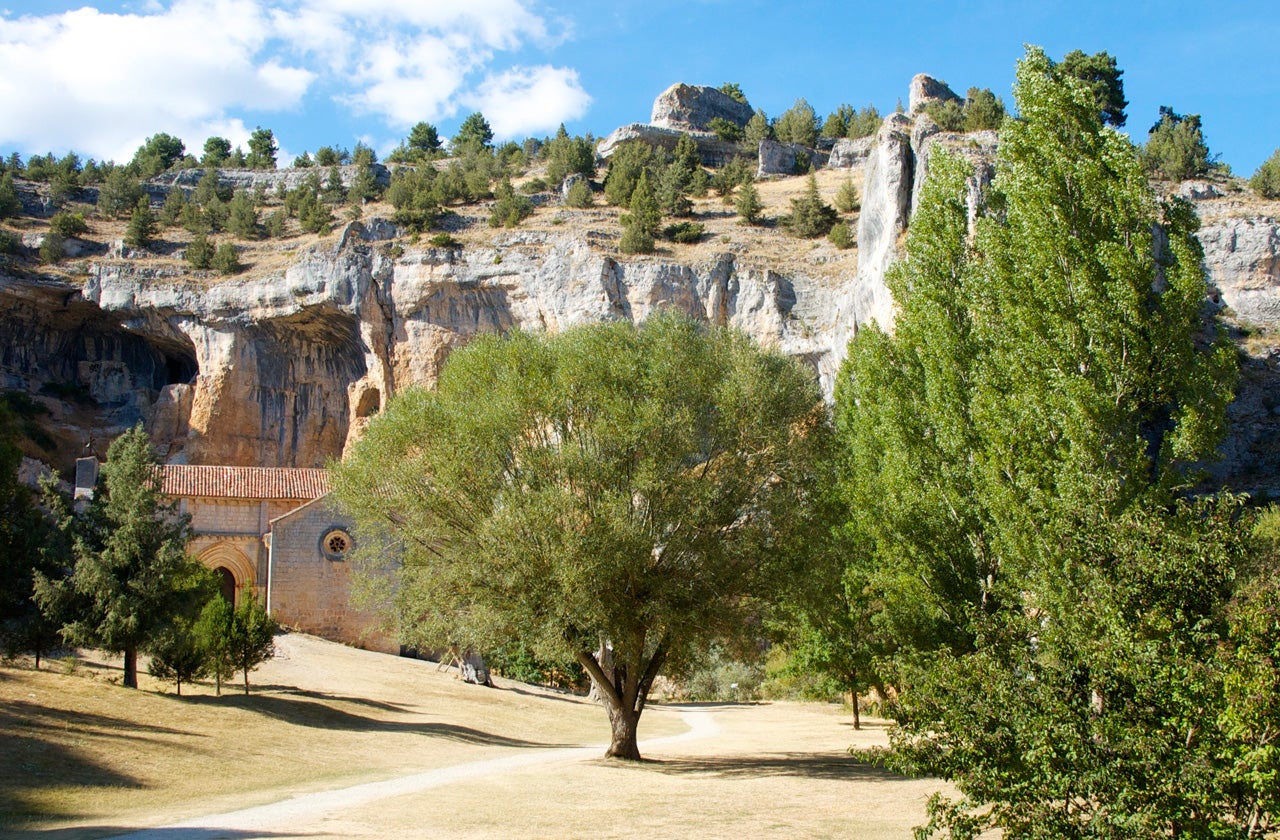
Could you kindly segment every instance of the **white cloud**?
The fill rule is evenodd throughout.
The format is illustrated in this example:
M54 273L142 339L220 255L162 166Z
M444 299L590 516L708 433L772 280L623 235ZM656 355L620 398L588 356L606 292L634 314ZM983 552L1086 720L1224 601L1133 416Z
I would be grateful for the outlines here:
M497 138L509 138L554 130L560 123L583 117L592 99L581 86L577 72L572 69L540 66L531 68L514 67L484 81L468 101L486 116Z
M260 112L252 121L266 123L261 114L301 109L309 96L324 95L355 112L378 120L375 130L401 130L421 120L440 121L465 108L482 108L499 137L545 128L581 116L590 101L571 68L501 66L504 54L530 47L550 48L568 31L558 21L555 33L526 0L152 0L134 6L144 12L113 14L88 7L55 15L0 16L0 148L60 151L69 148L96 157L127 160L145 137L160 130L179 135L197 155L204 138L217 133L239 144L247 141L243 113Z
M128 159L141 140L159 130L202 141L210 125L228 121L231 110L288 108L298 105L315 75L309 70L258 57L266 41L266 21L258 4L252 0L182 0L161 14L106 14L88 7L58 15L0 21L0 77L10 82L0 87L0 112L5 114L0 141L47 149L72 148L102 158Z

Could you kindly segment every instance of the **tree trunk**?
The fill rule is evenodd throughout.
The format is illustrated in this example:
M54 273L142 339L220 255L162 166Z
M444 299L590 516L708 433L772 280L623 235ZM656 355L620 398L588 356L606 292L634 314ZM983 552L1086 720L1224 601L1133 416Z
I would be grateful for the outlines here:
M247 697L250 693L249 684L249 670L247 667L243 669L244 687L244 693Z
M853 715L853 728L856 730L860 730L860 714L857 691L851 691Z
M637 744L638 723L641 713L629 708L616 706L606 701L611 725L611 744L604 756L608 758L618 758L638 762L641 758Z
M220 697L221 693L221 672L220 667L215 667L215 676L216 696Z
M127 647L124 652L124 677L123 686L136 689L138 687L137 676L137 657L138 653L136 647Z

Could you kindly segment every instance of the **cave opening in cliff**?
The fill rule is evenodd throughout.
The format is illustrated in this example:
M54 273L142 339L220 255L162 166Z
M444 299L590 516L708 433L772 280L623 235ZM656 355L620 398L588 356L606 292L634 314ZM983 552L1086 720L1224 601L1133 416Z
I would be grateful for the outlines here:
M366 418L377 414L380 409L381 398L379 389L372 388L362 394L357 405L356 416L359 418Z
M161 385L188 384L194 382L198 374L198 366L194 354L188 355L184 353L164 352L164 380Z

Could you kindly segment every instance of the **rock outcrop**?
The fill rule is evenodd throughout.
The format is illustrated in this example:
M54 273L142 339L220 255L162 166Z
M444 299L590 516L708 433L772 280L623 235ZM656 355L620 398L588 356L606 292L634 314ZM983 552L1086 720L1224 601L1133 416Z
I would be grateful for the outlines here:
M713 133L669 128L640 123L632 123L617 128L598 144L596 151L598 157L607 160L620 144L632 141L643 141L653 146L672 151L681 136L689 136L697 145L700 157L704 165L715 167L722 166L743 153L743 144L724 141Z
M828 281L780 274L725 252L705 264L687 265L650 258L622 262L592 247L585 236L513 232L496 248L415 248L393 256L366 225L354 224L335 243L306 250L276 275L207 285L199 279L112 260L96 266L83 290L64 283L30 283L7 277L0 285L0 372L6 387L50 394L83 390L92 407L80 420L85 432L66 441L73 453L91 439L105 442L140 419L146 421L167 461L268 466L319 466L341 454L349 440L393 393L412 384L432 384L449 353L481 332L552 329L609 319L642 320L659 308L674 308L711 323L731 325L806 361L829 387L834 378L835 289Z
M835 140L830 151L827 166L833 169L855 169L865 166L876 142L875 135L856 139L842 138Z
M683 131L708 131L711 120L720 118L744 128L753 115L753 109L749 105L731 97L712 87L676 83L661 93L656 99L653 106L650 121L651 125Z
M1256 218L1227 218L1207 223L1198 234L1205 251L1205 265L1212 290L1242 323L1272 331L1280 330L1280 223L1270 217Z
M972 217L991 181L998 139L994 132L943 133L928 115L890 114L875 137L834 142L827 165L847 170L864 167L856 274L812 276L795 267L783 271L746 251L723 252L690 264L660 257L614 257L612 233L516 231L500 234L489 247L407 247L392 224L376 218L348 226L339 237L297 252L271 274L210 284L175 265L162 269L107 254L91 266L84 284L0 274L0 387L27 391L50 411L46 423L60 451L74 456L87 447L101 455L112 436L143 419L170 462L315 467L340 454L391 395L411 385L433 383L450 353L480 332L551 329L610 319L642 320L659 308L673 308L705 321L733 326L808 363L829 396L850 338L870 320L891 329L895 307L883 277L898 253L933 155L943 148L975 164L968 197ZM1215 296L1242 321L1270 331L1280 330L1280 223L1240 205L1211 183L1183 188L1208 219L1200 235ZM1244 489L1271 487L1280 464L1275 432L1280 418L1280 346L1270 357L1249 360L1220 474ZM598 148L604 158L629 139L670 148L685 134L694 138L706 163L722 165L742 150L705 132L636 123L613 132ZM242 187L299 183L310 171L223 173L224 180ZM951 93L929 77L915 78L911 108ZM773 169L793 171L795 148L764 143ZM709 119L682 93L687 125ZM198 171L178 175L181 187L196 183Z
M924 110L931 102L962 101L960 97L944 82L922 73L914 76L910 82L908 113L915 115Z
M811 165L815 168L826 166L829 158L827 153L793 143L783 143L767 139L760 141L758 153L757 178L773 175L789 175L806 173Z

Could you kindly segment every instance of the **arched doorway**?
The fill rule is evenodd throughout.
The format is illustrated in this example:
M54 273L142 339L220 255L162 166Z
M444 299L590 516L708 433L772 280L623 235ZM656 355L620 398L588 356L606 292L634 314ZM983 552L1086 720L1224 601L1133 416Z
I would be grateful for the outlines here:
M228 542L218 542L202 550L198 556L199 561L217 574L221 594L230 604L235 605L239 591L246 587L251 587L255 584L252 565L246 556L235 546Z
M223 599L233 606L236 604L236 591L237 587L234 573L229 569L224 566L219 566L215 570L219 578L220 589L220 593Z

